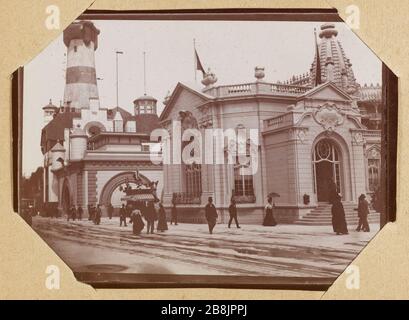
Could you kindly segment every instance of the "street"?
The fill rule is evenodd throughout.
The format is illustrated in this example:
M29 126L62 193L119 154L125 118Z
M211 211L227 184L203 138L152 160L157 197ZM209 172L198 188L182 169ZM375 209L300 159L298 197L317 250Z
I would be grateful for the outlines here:
M337 236L332 231L332 226L279 225L275 227L266 227L254 225L242 225L241 229L232 228L228 229L226 224L219 224L215 227L214 234L210 235L205 224L180 224L176 226L168 224L169 230L148 235L144 232L138 236L132 234L132 224L120 228L118 216L111 219L104 218L98 226L87 220L67 222L64 218L46 218L38 216L33 218L33 227L50 246L67 264L74 272L111 272L161 274L264 276L287 277L336 277L341 273L379 229L379 225L371 224L371 232L367 233L353 231L356 226L349 226L350 234Z

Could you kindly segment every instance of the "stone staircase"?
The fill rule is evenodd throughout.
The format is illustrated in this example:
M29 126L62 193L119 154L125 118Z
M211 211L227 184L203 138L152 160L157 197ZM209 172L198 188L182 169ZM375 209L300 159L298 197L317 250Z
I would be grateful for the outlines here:
M332 220L331 209L332 205L328 203L319 203L317 207L313 209L307 214L303 217L295 221L295 224L300 225L315 225L313 226L322 225L332 225ZM359 219L357 213L357 204L352 202L343 202L347 224L348 226L352 226L357 227ZM380 214L370 208L370 213L368 216L368 221L371 225L371 223L380 223Z

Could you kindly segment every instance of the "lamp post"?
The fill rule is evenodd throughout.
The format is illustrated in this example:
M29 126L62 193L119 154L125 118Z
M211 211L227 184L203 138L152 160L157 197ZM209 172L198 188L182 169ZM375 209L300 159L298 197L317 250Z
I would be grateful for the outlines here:
M118 55L124 53L121 51L116 51L116 106L119 107L119 86L118 69Z

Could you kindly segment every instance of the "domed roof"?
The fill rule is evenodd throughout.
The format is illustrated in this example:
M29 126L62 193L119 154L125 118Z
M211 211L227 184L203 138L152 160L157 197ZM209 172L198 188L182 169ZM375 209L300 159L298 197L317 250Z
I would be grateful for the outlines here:
M350 60L346 56L341 43L337 38L338 33L333 23L326 23L321 26L321 30L319 34L320 40L318 44L318 49L321 71L321 82L331 81L349 94L355 94L359 86L356 81ZM314 62L312 63L310 71L311 75L311 84L314 85L316 77L316 63L317 57L315 54Z
M58 108L58 107L52 104L52 100L50 98L48 105L45 106L41 109L45 110L47 109L52 110L57 110Z
M157 100L157 99L151 96L145 94L145 95L142 96L136 99L134 102L139 101L152 101L156 102Z

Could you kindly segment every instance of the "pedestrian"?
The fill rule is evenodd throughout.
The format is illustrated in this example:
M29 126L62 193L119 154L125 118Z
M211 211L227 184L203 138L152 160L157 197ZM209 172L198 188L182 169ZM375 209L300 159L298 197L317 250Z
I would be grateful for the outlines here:
M75 205L73 205L71 211L71 215L74 222L77 218L77 210Z
M75 215L76 217L75 210L75 206L72 205L68 210L67 215L67 220L68 222L71 218L74 222L75 220Z
M144 228L145 225L142 219L141 212L137 206L132 212L131 214L130 221L133 225L133 234L138 235L139 235Z
M147 223L147 231L148 235L149 233L153 234L154 232L154 223L157 219L158 218L157 215L156 210L154 206L153 202L149 202L147 206L145 206L145 211L144 216Z
M178 225L177 221L178 211L177 213L176 203L174 202L172 203L171 214L171 226L173 222L176 225Z
M218 216L217 213L215 206L214 206L212 197L210 197L209 196L207 205L205 207L205 216L208 223L209 233L212 234L217 221Z
M272 202L272 197L268 197L267 201L268 201L267 205L265 207L265 214L263 222L263 226L276 226L277 224L277 223L274 217L273 212L274 205Z
M127 227L126 218L126 209L124 204L122 204L122 207L120 209L120 228L122 225L123 222L124 224L124 226Z
M237 212L236 201L233 199L231 199L231 203L229 207L229 212L230 218L228 223L228 227L229 229L233 220L235 221L237 229L238 228L242 228L239 225L237 217Z
M168 229L166 218L166 213L165 208L164 208L162 203L159 203L159 207L158 218L157 230L163 232Z
M112 219L112 217L114 209L111 203L108 205L107 212L108 210L108 215L109 219Z
M101 204L98 204L95 212L95 215L94 219L95 217L94 223L97 225L99 225L101 220L102 212L100 205Z
M88 212L89 216L88 220L93 221L94 221L94 208L92 204L89 204L88 207Z
M333 231L338 235L344 234L348 234L347 224L346 221L345 217L345 213L342 202L341 201L341 197L338 193L337 195L334 199L331 211L332 215L332 219Z
M78 206L77 212L78 220L82 220L82 218L83 210L81 206Z
M361 194L359 198L358 209L358 214L359 220L358 227L355 229L358 233L361 229L365 232L369 232L370 230L368 222L367 217L369 213L369 205L364 194Z

